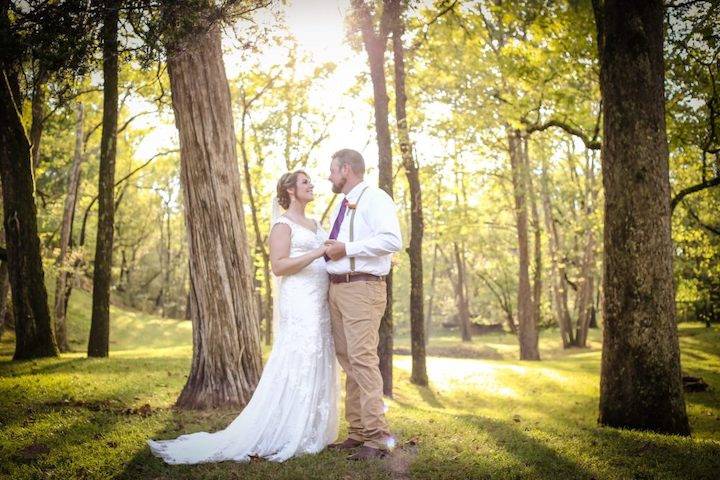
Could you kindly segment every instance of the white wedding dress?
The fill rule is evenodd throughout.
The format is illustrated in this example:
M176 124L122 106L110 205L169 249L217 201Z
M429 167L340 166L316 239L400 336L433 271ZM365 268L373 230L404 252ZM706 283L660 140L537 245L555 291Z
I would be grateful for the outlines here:
M336 439L338 432L339 373L332 339L328 301L328 277L322 256L296 274L278 278L279 320L271 352L253 396L245 408L227 428L212 433L202 432L183 435L173 440L148 441L152 453L171 464L189 464L227 461L245 462L255 455L278 463L294 456L319 452ZM316 233L281 215L272 221L286 223L291 229L291 257L298 256L322 245L327 234L318 226Z

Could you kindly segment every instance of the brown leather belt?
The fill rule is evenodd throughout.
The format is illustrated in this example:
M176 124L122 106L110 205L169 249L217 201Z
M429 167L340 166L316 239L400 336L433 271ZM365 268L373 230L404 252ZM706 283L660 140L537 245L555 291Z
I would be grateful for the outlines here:
M330 281L333 283L344 283L358 281L384 281L386 276L377 276L372 274L364 273L357 273L337 274L329 274Z

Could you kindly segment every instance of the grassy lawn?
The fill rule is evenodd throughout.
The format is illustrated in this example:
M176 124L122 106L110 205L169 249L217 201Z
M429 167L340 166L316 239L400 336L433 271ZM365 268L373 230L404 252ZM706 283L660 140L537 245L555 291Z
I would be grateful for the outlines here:
M592 331L590 349L563 351L556 331L544 331L541 337L542 362L518 362L516 341L512 335L477 336L471 344L462 344L455 334L443 333L432 339L428 364L431 388L419 388L409 383L410 356L395 356L395 398L388 401L388 417L399 444L394 460L349 464L341 454L327 452L278 464L263 461L241 464L230 462L192 466L169 466L151 455L144 441L148 438L172 438L182 433L223 428L237 415L237 411L179 412L170 408L184 383L191 359L191 324L113 308L110 359L86 359L84 352L89 325L90 299L84 292L75 292L70 307L70 336L77 353L63 354L60 359L12 362L13 340L7 333L0 343L0 477L16 479L134 478L249 478L305 478L370 479L374 478L585 479L720 479L720 328L682 324L680 331L684 372L705 378L712 391L686 395L693 434L692 439L597 427L596 423L599 385L600 332ZM408 338L396 339L400 353L407 349Z

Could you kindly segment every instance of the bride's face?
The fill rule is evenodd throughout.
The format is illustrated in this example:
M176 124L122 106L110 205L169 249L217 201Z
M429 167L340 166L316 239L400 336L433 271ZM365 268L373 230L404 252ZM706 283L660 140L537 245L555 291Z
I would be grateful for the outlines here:
M295 196L296 200L302 203L308 203L314 199L314 195L313 191L314 187L309 177L301 173L297 176L297 181L295 189Z

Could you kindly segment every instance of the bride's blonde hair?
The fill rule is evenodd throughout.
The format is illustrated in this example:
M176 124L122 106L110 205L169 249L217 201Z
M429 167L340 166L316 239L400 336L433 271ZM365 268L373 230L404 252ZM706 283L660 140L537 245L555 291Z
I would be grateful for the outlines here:
M279 205L286 211L289 207L291 199L288 189L292 188L296 188L299 174L302 174L309 178L308 174L303 170L298 170L286 173L281 176L277 184L277 197Z

